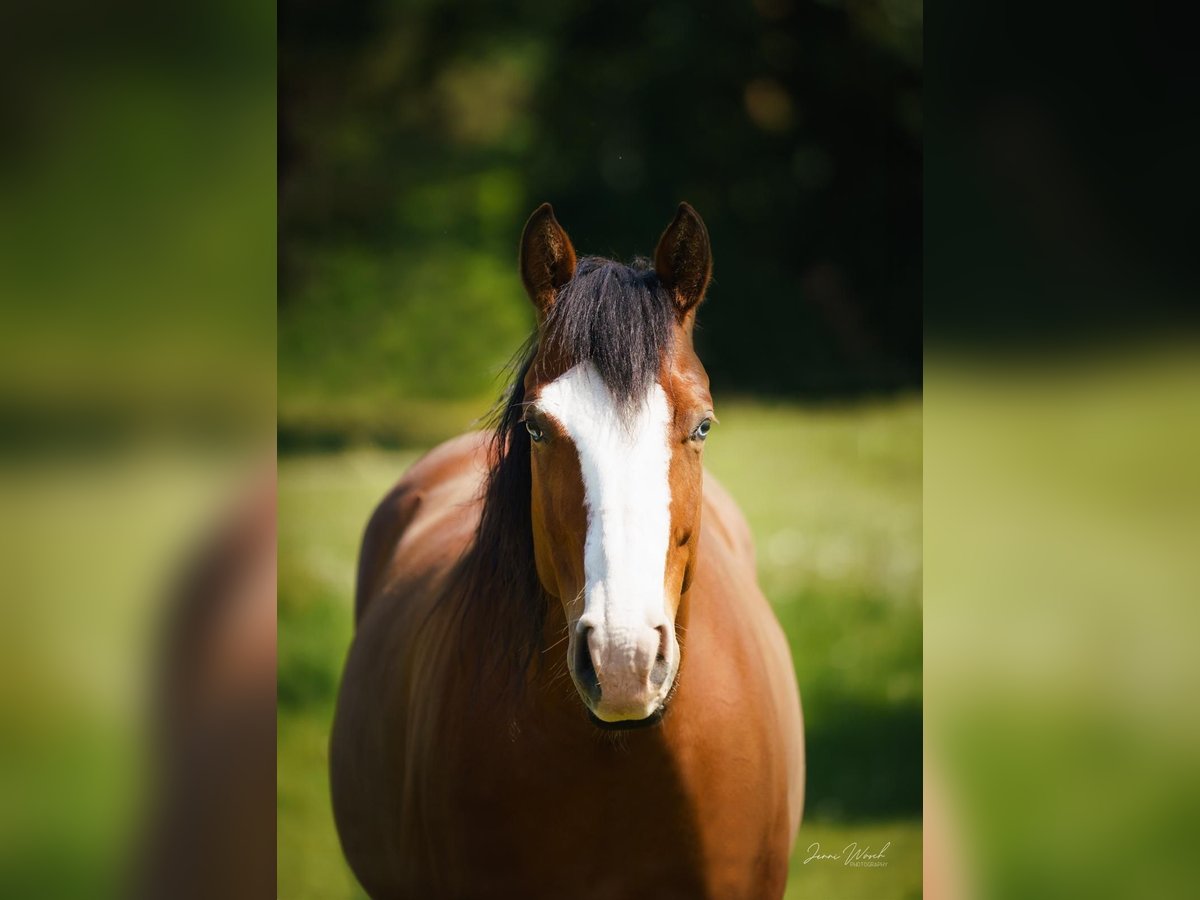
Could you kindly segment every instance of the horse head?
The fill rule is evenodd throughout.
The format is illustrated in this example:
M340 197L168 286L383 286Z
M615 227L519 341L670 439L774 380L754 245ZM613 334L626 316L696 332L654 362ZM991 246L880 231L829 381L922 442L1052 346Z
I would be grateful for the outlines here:
M579 258L548 203L538 208L527 222L520 244L520 272L538 316L537 348L524 374L522 419L529 448L533 544L537 575L544 590L561 604L567 625L567 665L583 703L598 722L617 728L652 723L662 716L680 668L683 607L696 564L701 511L704 445L715 417L706 373L692 346L695 315L711 277L709 234L697 212L685 203L659 240L653 260L627 265L597 258Z

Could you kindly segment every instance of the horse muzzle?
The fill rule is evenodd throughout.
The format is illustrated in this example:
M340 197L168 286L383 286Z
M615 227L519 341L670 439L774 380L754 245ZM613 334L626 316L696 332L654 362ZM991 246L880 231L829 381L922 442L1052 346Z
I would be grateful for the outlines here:
M656 717L671 689L678 668L679 648L669 625L593 623L585 616L577 624L570 652L569 666L576 688L592 716L602 724L634 723Z

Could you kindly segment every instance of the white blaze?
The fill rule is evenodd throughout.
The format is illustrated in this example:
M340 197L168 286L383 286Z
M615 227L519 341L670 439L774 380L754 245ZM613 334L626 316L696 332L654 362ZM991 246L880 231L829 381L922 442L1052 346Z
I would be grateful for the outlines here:
M590 362L579 364L542 389L538 406L561 424L573 441L578 452L588 514L585 554L585 606L582 618L604 632L610 651L633 664L638 638L646 629L669 623L664 596L664 578L670 531L669 440L670 409L663 388L656 382L626 410L622 410Z

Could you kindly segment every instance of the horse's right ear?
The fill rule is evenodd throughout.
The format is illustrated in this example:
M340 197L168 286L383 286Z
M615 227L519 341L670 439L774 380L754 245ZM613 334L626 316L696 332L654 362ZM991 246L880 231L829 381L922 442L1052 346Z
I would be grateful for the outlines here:
M519 266L523 283L540 317L547 312L553 303L558 290L573 277L576 266L576 254L568 236L556 219L550 203L544 203L532 213L524 228L519 249Z

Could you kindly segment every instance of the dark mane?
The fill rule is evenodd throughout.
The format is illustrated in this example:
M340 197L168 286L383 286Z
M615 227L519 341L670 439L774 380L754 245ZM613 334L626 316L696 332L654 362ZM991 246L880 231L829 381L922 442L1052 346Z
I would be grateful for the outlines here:
M560 289L539 331L532 335L509 367L515 375L490 417L489 470L484 488L483 507L475 539L458 567L462 627L476 630L482 640L470 642L470 646L491 648L495 655L476 668L484 680L509 692L519 690L526 674L537 660L548 602L535 570L531 514L530 438L522 422L525 403L524 380L544 344L547 354L567 367L590 361L616 399L625 405L637 400L658 376L661 360L673 337L673 301L647 260L637 259L631 266L593 256L579 259L573 279Z
M658 375L661 356L672 336L673 306L670 295L647 260L637 258L631 266L595 257L586 257L579 260L574 277L559 291L543 325L542 331L548 355L564 360L568 367L590 360L618 402L626 403L641 396Z

